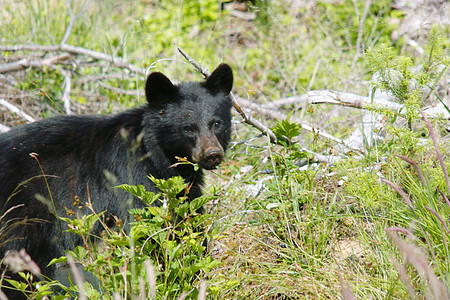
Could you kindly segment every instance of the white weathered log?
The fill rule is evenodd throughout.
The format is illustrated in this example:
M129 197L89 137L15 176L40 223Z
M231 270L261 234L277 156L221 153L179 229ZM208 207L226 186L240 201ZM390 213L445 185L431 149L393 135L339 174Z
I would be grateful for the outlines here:
M10 103L4 99L0 98L0 105L6 108L10 111L18 115L23 118L30 123L35 121L35 119L21 110L16 106Z

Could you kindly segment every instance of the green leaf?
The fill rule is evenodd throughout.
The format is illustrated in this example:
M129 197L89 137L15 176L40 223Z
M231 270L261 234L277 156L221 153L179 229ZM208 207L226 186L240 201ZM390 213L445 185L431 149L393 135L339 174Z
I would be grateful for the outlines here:
M184 190L185 190L188 185L181 176L178 176L172 177L168 179L158 179L151 175L147 177L154 183L156 187L160 189L163 194L167 194L169 198L169 199L174 198L180 193Z
M23 282L19 282L15 280L7 279L5 279L7 282L17 289L23 291L27 288L27 284Z
M202 207L211 200L214 198L210 196L201 196L190 201L189 208L190 208L190 212L193 213L195 212Z
M187 214L189 210L190 204L191 203L186 202L174 208L175 213L182 218L184 218Z
M133 185L123 184L115 187L115 188L121 189L130 193L140 199L148 206L152 205L155 201L159 200L161 196L161 194L156 194L150 191L147 191L143 185Z
M292 144L291 139L299 135L301 131L301 125L296 123L297 122L290 122L290 117L292 116L293 112L292 110L288 115L285 120L279 121L278 121L276 125L272 128L271 129L277 137L280 142L281 143L285 146Z
M71 256L72 256L75 261L83 261L89 254L88 250L87 250L82 246L78 246L72 251L67 251L67 253Z
M51 260L47 266L50 266L54 264L61 263L65 263L67 262L67 258L66 256L62 256L59 258L55 258Z

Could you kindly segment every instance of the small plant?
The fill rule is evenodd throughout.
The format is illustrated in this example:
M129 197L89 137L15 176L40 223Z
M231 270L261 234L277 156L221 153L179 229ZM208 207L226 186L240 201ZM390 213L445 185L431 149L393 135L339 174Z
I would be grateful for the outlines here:
M142 185L121 185L117 187L140 199L148 206L141 209L129 209L134 220L128 233L123 227L122 220L115 219L117 230L109 229L103 221L102 214L94 212L75 219L61 218L69 227L68 232L79 235L85 246L78 246L66 256L54 260L49 264L66 263L70 266L71 286L65 286L56 281L43 280L35 281L31 272L19 272L22 281L7 280L16 290L21 290L31 298L39 298L45 295L52 295L58 298L84 296L90 299L106 299L147 297L151 299L175 299L179 297L197 298L201 279L219 262L207 255L205 228L210 216L198 212L210 198L203 196L187 202L188 186L181 177L174 177L166 180L148 177L161 192L157 194L146 190ZM92 231L98 222L105 229L99 238L93 238ZM81 264L85 272L77 275L79 271L71 261L70 256L77 263ZM51 291L51 287L58 287L60 292ZM161 206L153 206L159 201L163 201ZM31 286L33 292L27 292Z
M367 52L366 59L367 64L371 70L376 74L375 82L376 88L390 93L395 97L397 101L405 105L406 112L405 114L409 123L419 118L419 109L423 108L424 103L435 91L436 85L448 68L449 58L445 54L445 45L447 42L442 31L439 27L434 26L430 32L429 37L429 43L425 48L425 54L420 62L409 56L402 55L398 56L393 48L384 43L378 45L372 48ZM414 68L418 63L420 67ZM436 97L445 105L439 97Z
M395 190L403 199L409 210L403 217L412 221L409 229L394 226L387 229L389 235L392 240L406 257L406 262L414 266L421 280L416 284L415 274L408 273L404 267L396 262L396 267L400 273L400 277L406 286L409 293L413 299L418 292L414 286L421 286L420 290L427 292L428 297L435 299L450 299L449 288L450 260L450 249L449 244L450 234L448 222L450 215L450 200L446 194L450 195L450 185L447 170L430 123L422 112L425 124L433 141L436 157L439 162L442 173L436 178L426 175L415 161L407 157L398 155L400 159L408 163L411 168L399 168L402 172L402 187L390 181L383 179L383 181ZM415 244L403 241L392 232L398 232L403 234ZM414 243L421 245L426 251L425 253ZM429 266L429 259L432 263L432 267Z

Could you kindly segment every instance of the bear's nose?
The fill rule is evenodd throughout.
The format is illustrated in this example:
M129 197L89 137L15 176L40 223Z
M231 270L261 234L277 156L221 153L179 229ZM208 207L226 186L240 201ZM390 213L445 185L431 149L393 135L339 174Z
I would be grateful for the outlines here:
M209 148L205 153L204 158L207 163L207 169L212 169L216 166L222 161L223 157L223 151L222 151L218 148Z

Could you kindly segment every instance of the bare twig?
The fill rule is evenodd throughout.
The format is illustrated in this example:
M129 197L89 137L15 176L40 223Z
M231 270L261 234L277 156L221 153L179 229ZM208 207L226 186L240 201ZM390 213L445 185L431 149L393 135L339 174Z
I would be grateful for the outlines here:
M71 112L70 92L71 94L71 73L61 68L60 71L61 73L64 77L65 78L64 83L64 88L63 97L62 95L65 110L67 115L73 114Z
M69 1L66 1L67 7L68 5L68 10L70 18L69 24L67 28L66 29L64 36L60 43L61 45L66 44L71 32L73 26L75 22L87 9L90 5L92 1L93 0L87 0L84 6L80 12L75 16L73 14L71 6Z
M4 73L17 71L25 69L29 67L37 68L41 68L44 66L49 66L71 57L70 53L64 53L52 56L48 58L42 59L35 59L31 60L27 58L22 59L18 61L2 64L0 66L0 73Z
M361 153L361 150L352 146L344 140L337 138L318 128L316 128L305 123L300 119L291 116L290 120L296 122L305 130L312 132L317 135L333 141L343 145L348 148L358 153ZM240 102L245 103L244 106L248 107L273 119L283 120L287 118L287 115L269 108L266 106L258 105L240 97Z
M6 126L2 124L0 124L0 133L2 133L6 132L10 130L10 127Z
M121 94L135 96L141 96L141 97L145 96L145 92L140 90L125 90L120 88L114 87L100 81L96 82L101 86L116 93Z
M203 281L200 282L199 292L198 296L198 300L206 300L206 294L207 286L207 282L203 280Z
M178 47L178 50L186 60L196 68L205 78L209 76L210 74L210 73L207 68L203 67L199 64L186 53L182 48Z
M276 100L265 105L268 108L274 108L286 105L302 104L306 103L315 104L331 104L356 108L363 109L370 104L378 105L398 111L402 109L403 105L383 99L376 98L372 99L370 97L362 96L350 93L340 92L325 90L312 90L306 94L299 96L295 96Z
M121 73L113 73L111 74L93 75L89 76L85 76L77 80L77 83L80 84L84 84L91 81L97 81L111 79L129 79L133 77L129 75Z
M60 46L56 45L47 46L43 45L30 45L18 44L16 45L0 45L0 51L9 51L13 52L20 51L36 51L51 52L55 52L60 50Z
M241 97L239 97L238 100L240 104L244 107L244 109L248 108L250 110L274 120L282 120L284 119L288 116L279 111L274 108L271 108L265 105L262 105ZM294 117L290 120L297 122L301 122L300 120Z
M105 54L106 53L99 52L84 48L80 47L73 46L66 44L61 45L61 50L66 51L73 54L80 54L84 55L89 56L98 60L103 60L107 61L111 63L116 67L121 68L126 68L133 72L143 75L145 75L145 68L142 68L129 63L123 58Z
M14 105L10 103L4 99L0 98L0 105L3 106L12 112L18 115L23 118L30 123L35 121L36 120L24 112Z
M424 111L420 111L421 114L427 128L435 148L435 151L439 161L444 174L444 176L449 193L450 195L450 182L446 167L443 160L441 153L440 155L439 146L436 137L434 134L431 124L423 112Z
M325 90L313 90L303 95L284 98L270 102L261 106L271 111L275 108L287 105L297 105L306 103L315 104L330 104L361 109L367 109L368 106L378 106L384 108L390 109L396 112L401 112L405 106L399 103L390 101L384 98L373 98L350 93ZM437 107L430 107L432 106L424 108L424 112L431 117L437 117L438 115L442 115L444 119L450 119L450 114L444 109Z
M46 52L65 51L72 54L79 55L85 55L94 58L94 59L108 61L116 67L129 69L129 70L138 74L145 75L145 69L134 65L127 62L125 59L111 55L107 55L107 54L80 47L73 46L66 44L53 46L33 45L21 45L5 46L0 45L0 51L42 51Z
M144 262L145 270L146 268L148 286L149 290L148 295L150 299L155 299L156 297L156 275L155 268L153 264L150 260L147 260Z

